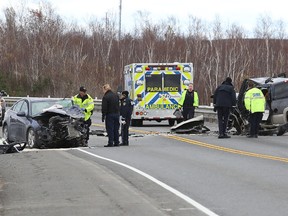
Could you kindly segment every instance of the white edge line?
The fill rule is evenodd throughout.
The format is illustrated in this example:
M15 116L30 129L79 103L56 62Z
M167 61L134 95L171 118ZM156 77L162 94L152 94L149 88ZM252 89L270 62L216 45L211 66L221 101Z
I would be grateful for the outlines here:
M97 158L101 159L120 165L129 169L143 176L157 184L184 200L198 209L204 213L209 216L219 216L213 212L199 203L189 197L177 190L162 182L148 174L131 166L114 160L97 155L82 149L76 149L82 152L90 155Z

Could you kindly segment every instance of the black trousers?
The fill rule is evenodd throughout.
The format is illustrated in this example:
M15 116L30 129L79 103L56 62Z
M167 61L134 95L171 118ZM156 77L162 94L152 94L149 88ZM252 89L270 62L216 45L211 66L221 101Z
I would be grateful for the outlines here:
M106 117L105 121L105 125L108 137L108 145L113 145L114 142L114 145L119 145L119 132L120 124L119 120L120 116L119 114L107 114Z
M86 141L90 140L89 139L90 129L90 127L92 123L91 118L90 118L84 122L84 126L87 128Z
M225 135L227 133L227 129L228 121L230 113L230 108L228 107L217 107L218 126L219 130L219 135Z
M122 144L127 145L129 145L129 131L130 121L132 120L128 119L127 119L125 124L122 124L121 127L121 132Z
M249 119L250 127L250 131L249 135L254 136L254 135L258 135L259 131L259 127L262 120L263 114L262 112L257 112L250 114Z
M183 111L182 113L184 120L185 121L189 119L194 118L195 112L195 107L183 107Z

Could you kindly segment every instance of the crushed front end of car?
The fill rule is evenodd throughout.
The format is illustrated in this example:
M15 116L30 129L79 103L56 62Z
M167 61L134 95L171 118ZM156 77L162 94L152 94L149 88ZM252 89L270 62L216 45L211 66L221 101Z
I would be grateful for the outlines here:
M37 148L58 148L77 147L86 146L85 140L87 135L87 131L88 129L84 123L84 113L76 106L71 106L73 107L63 109L58 107L52 107L43 111L42 113L33 118L38 122L39 126L36 131L37 139Z
M260 124L259 135L282 135L288 131L288 78L285 76L280 76L276 77L262 77L245 79L242 84L240 88L239 94L237 99L237 103L236 107L232 111L229 120L228 128L231 129L234 127L237 131L236 134L241 134L246 135L249 130L249 121L250 113L246 109L244 105L244 100L245 94L248 89L248 83L253 82L257 88L261 89L265 97L266 101L266 106L265 111L263 114L262 122Z

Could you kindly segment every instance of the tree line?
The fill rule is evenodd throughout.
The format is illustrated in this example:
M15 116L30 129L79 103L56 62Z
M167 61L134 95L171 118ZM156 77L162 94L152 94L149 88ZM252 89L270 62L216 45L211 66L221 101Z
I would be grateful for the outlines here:
M252 35L247 34L245 29L235 24L224 27L220 19L216 18L212 23L208 23L196 17L190 16L189 23L185 29L180 27L175 18L171 17L158 23L153 23L139 11L139 22L132 30L120 33L117 21L113 15L98 19L91 20L85 28L75 23L67 23L53 10L51 5L47 3L40 10L23 9L21 14L12 7L4 9L4 18L0 20L0 88L5 90L10 96L35 96L70 97L78 92L79 86L85 85L92 97L102 98L102 86L108 82L116 92L117 87L123 84L123 69L125 65L133 63L166 62L192 62L194 66L194 87L198 92L200 99L200 104L210 104L210 97L217 86L228 76L232 78L236 91L238 91L241 83L245 78L263 76L275 76L281 73L287 73L288 67L287 56L288 42L285 30L285 23L281 21L274 21L268 16L260 17Z

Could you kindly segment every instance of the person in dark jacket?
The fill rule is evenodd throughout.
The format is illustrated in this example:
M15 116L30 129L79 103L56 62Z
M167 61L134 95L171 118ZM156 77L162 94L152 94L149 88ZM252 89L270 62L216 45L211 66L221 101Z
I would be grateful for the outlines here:
M228 76L223 83L219 86L216 89L213 96L214 111L217 111L218 122L219 134L218 138L229 138L231 137L227 135L227 126L230 113L232 107L236 105L236 93L232 84L232 79Z
M120 107L121 125L121 131L122 143L119 145L128 146L129 144L129 129L133 107L132 101L129 97L129 92L127 91L123 91L120 98Z
M109 84L104 84L103 89L104 95L102 99L102 122L106 121L105 122L105 125L108 136L108 144L103 147L108 147L119 146L119 130L120 124L119 119L120 121L119 97L116 93L112 92L111 88Z

